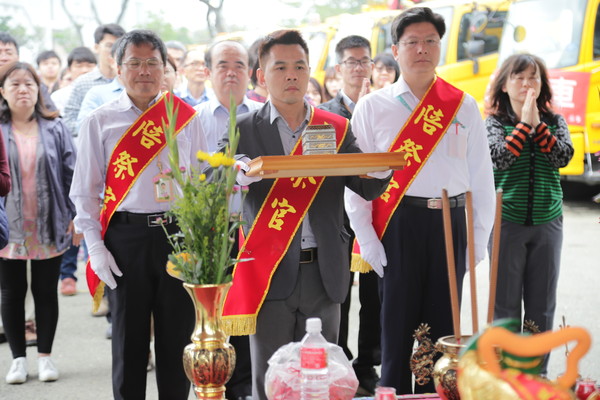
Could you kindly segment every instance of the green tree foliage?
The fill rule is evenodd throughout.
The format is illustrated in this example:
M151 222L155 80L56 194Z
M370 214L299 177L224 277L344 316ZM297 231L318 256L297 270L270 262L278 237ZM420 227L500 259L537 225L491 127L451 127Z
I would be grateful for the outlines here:
M76 32L72 27L62 29L53 31L53 40L55 49L61 49L67 54L73 49L82 45L80 41L79 37Z
M15 39L19 45L20 48L27 48L35 53L41 50L40 48L41 44L39 38L43 37L43 28L35 26L33 28L33 32L29 33L25 27L15 22L11 16L0 16L0 31L9 32Z
M0 31L8 32L16 39L17 43L21 46L26 44L32 39L32 35L27 34L26 28L14 22L11 16L5 16L0 16Z

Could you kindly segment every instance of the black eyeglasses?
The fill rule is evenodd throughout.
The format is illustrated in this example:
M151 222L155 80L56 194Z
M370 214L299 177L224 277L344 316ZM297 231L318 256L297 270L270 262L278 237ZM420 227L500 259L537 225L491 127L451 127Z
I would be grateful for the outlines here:
M371 65L372 61L370 58L366 59L357 60L352 58L341 62L341 64L343 64L349 68L353 69L360 65L361 67L366 68L370 63Z

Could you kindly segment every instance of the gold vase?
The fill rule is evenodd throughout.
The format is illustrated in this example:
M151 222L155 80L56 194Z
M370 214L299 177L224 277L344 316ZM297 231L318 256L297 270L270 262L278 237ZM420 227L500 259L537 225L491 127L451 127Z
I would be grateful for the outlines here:
M230 379L234 369L236 360L235 349L226 341L227 337L221 329L221 316L225 296L232 283L213 285L197 285L184 283L183 284L193 301L196 315L196 324L191 338L192 343L186 346L183 353L183 362L186 375L194 387L195 394L197 399L209 399L214 400L225 399L225 384Z
M438 339L438 344L443 353L442 357L438 359L434 366L433 374L435 389L440 398L444 400L460 400L460 396L458 388L457 379L458 363L459 359L458 357L459 353L466 343L470 338L470 336L462 336L459 343L453 335L442 337Z

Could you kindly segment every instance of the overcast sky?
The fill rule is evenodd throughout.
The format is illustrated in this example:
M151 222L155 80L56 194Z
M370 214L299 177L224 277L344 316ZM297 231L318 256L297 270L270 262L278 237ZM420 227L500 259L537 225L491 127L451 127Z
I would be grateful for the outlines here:
M165 21L177 28L186 27L192 31L205 29L207 6L198 0L129 0L126 16L122 24L126 29L130 29L145 20L149 12L161 15ZM305 9L291 9L276 0L225 0L223 12L227 26L245 26L248 30L260 29L262 33L274 30L281 21L280 16L293 16L301 19L305 13ZM72 26L62 7L62 0L0 0L0 10L12 16L17 23L23 26L42 26L47 28L44 34L44 47L52 46L51 27L57 30ZM65 0L68 9L83 25L83 38L86 46L93 46L93 32L97 25L90 8L90 0ZM101 21L105 23L115 21L120 10L121 0L95 0ZM29 61L35 55L25 47L21 47L23 60Z
M123 23L126 28L130 28L140 20L144 20L149 12L164 16L164 20L176 27L187 27L190 31L206 28L206 5L197 0L130 0L128 6L126 17ZM279 1L273 0L225 0L223 12L228 25L245 26L251 29L268 25L275 25L280 21L276 16L287 15L300 16L303 10L291 10ZM54 28L62 28L71 25L61 5L61 0L25 0L24 4L34 24L47 26L52 18L54 19ZM87 20L89 26L83 26L91 31L96 24L89 7L89 0L65 0L70 12L80 19ZM101 20L105 22L114 21L118 16L121 0L95 0ZM23 0L14 0L19 3Z

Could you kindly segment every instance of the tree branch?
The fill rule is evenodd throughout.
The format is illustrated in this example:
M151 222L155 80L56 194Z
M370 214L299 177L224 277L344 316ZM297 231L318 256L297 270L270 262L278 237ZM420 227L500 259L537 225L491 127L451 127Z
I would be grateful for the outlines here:
M121 10L117 18L116 23L120 25L126 11L128 4L129 0L122 0L121 5Z
M217 33L222 32L224 28L222 16L222 9L224 0L218 0L218 4L216 6L212 5L210 0L198 0L203 4L207 5L208 8L206 16L207 24L209 32L211 37L215 37ZM214 20L215 21L211 22L211 16L214 16Z
M99 16L94 0L90 0L90 4L92 12L94 16L94 18L98 25L101 25L102 23Z
M66 5L66 0L61 0L61 5L65 13L74 27L77 33L78 38L81 46L83 46L84 42L82 33L81 31L82 25L77 23L77 22L74 17L70 12Z

